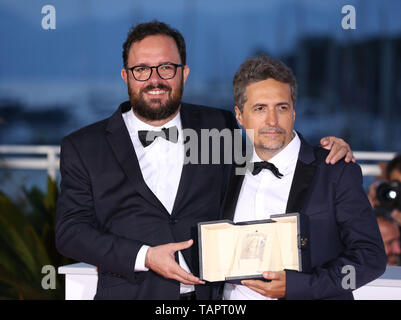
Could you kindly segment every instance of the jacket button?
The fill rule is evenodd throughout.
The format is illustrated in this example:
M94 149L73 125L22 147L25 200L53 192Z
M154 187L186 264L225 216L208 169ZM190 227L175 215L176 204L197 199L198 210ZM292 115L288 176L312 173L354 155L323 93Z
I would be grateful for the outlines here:
M169 223L173 225L178 222L178 220L173 218L170 218L169 221Z

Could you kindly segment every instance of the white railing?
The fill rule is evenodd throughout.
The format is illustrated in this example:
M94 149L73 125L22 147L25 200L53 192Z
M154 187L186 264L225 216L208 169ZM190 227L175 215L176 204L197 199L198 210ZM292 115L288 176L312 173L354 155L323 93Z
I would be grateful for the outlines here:
M372 152L357 151L353 152L358 164L360 164L363 176L381 176L382 172L380 166L377 164L380 162L387 162L394 158L398 154L395 152ZM362 163L366 161L373 161L373 164Z
M59 162L60 146L45 146L23 145L0 145L0 168L38 170L46 170L51 178L56 179L59 168ZM355 151L354 155L361 167L364 176L381 176L381 170L377 162L385 162L391 160L396 154L396 152L371 152ZM363 162L370 161L374 163L367 164ZM27 157L27 155L34 155L37 157ZM18 157L15 155L21 155Z
M48 174L52 179L56 180L59 167L59 162L60 146L45 146L23 145L0 145L0 168L15 169L42 170L46 170ZM26 157L30 155L35 155L35 157Z

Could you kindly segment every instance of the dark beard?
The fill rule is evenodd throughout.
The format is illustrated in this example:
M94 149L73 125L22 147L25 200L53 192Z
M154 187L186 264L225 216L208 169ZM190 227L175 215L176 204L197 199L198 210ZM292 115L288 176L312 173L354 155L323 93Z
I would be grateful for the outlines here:
M159 84L155 86L151 85L144 88L137 94L133 93L130 88L130 85L128 85L128 92L130 99L131 104L135 113L141 117L145 119L153 121L156 120L162 120L167 118L176 113L180 105L183 92L183 82L180 87L175 94L171 94L171 87L166 86L162 84ZM151 99L151 103L157 103L160 105L157 107L153 107L149 106L146 102L143 97L143 91L153 90L151 89L163 89L168 90L171 95L163 106L159 99Z

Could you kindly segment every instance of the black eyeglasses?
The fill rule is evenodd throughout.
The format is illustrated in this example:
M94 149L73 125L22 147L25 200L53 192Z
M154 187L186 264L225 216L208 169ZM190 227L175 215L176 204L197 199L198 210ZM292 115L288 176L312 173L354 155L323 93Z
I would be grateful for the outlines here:
M149 80L151 76L154 68L157 72L157 73L162 80L168 80L174 78L178 67L184 67L184 65L182 64L167 63L163 63L157 66L148 66L144 65L134 66L130 68L127 68L127 70L130 70L135 80L140 81L145 81Z

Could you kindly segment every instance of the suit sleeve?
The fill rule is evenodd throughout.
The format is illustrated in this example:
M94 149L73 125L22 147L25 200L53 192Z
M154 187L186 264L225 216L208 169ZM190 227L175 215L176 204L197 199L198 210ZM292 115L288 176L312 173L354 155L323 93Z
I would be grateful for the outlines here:
M354 267L355 273L355 287L358 288L377 278L385 271L386 263L386 257L383 244L374 214L362 186L362 176L360 167L354 164L347 164L336 184L335 190L334 201L336 216L336 222L338 227L340 238L344 246L343 252L336 258L320 266L314 268L311 274L286 270L286 299L327 299L342 295L355 288L348 288L353 283L345 278ZM343 280L348 284L343 287Z
M85 262L97 266L100 270L127 278L135 279L137 273L133 272L137 254L143 243L129 239L101 230L97 222L95 211L91 185L89 175L81 158L71 139L67 137L63 139L61 146L60 162L61 182L61 191L57 203L56 226L56 247L60 253L75 260Z

